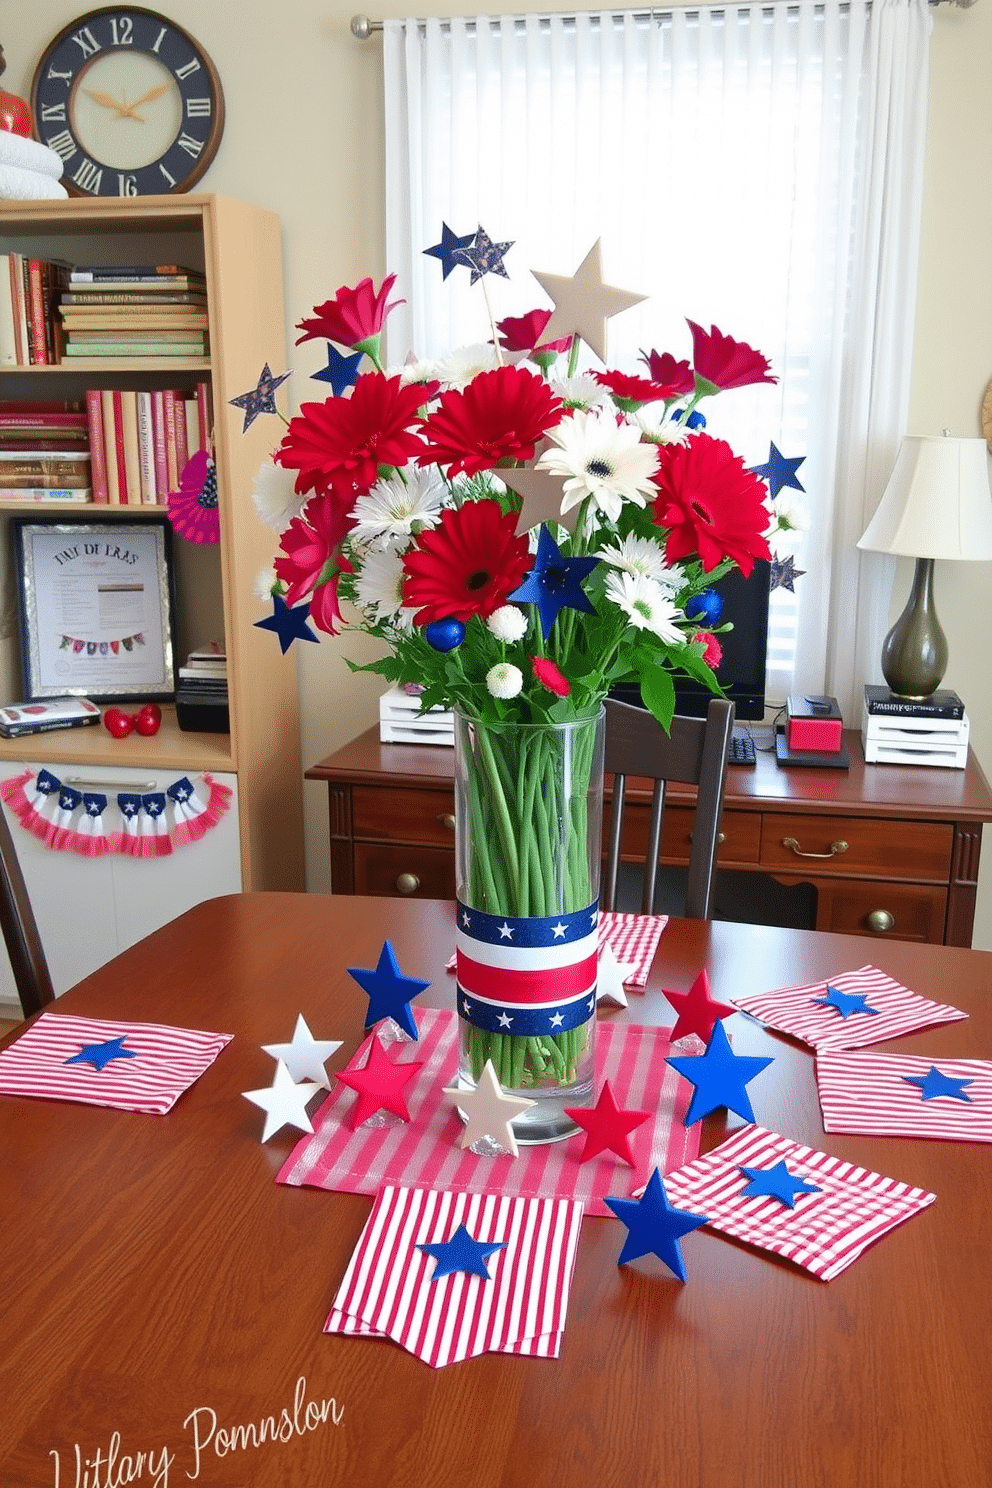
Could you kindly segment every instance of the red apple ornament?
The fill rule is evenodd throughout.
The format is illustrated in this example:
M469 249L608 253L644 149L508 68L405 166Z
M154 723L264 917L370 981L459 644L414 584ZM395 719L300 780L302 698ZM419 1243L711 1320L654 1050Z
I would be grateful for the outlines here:
M117 707L110 707L104 711L102 720L105 728L115 739L122 739L130 735L134 727L134 719Z
M161 725L162 715L160 707L155 704L145 704L134 717L134 725L138 733L147 737L157 734Z

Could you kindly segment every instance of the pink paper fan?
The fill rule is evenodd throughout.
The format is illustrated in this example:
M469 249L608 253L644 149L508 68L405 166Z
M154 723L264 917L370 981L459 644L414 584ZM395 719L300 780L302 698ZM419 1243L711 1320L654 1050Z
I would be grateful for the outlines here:
M199 545L218 544L220 531L216 469L213 459L205 449L195 453L185 465L180 476L180 491L168 493L168 515L176 532L186 540Z

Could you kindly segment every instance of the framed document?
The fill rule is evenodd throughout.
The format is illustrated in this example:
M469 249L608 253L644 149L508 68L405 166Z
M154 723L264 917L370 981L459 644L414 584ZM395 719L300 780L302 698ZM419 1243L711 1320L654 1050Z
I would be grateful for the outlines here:
M57 519L18 518L11 521L16 565L24 697L33 700L74 694L106 702L134 698L158 701L172 700L175 693L174 579L171 548L172 529L166 518L70 521Z

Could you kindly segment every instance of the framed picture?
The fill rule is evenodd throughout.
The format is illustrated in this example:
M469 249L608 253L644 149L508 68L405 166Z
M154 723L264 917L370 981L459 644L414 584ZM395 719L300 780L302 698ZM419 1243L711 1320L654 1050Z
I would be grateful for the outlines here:
M171 700L175 693L174 579L171 544L172 530L167 518L67 521L56 518L14 518L11 523L16 568L24 697L29 701L69 695L110 702L135 698L151 701Z

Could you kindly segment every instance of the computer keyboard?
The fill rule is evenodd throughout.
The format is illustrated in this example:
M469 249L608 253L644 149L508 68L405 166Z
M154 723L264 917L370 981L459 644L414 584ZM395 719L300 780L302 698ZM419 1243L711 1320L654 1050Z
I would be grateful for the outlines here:
M728 758L728 764L742 766L755 765L756 760L754 740L749 732L741 731L734 729L731 736Z

